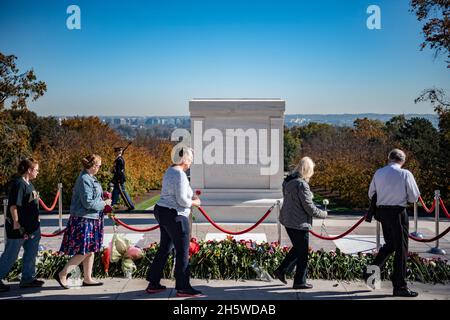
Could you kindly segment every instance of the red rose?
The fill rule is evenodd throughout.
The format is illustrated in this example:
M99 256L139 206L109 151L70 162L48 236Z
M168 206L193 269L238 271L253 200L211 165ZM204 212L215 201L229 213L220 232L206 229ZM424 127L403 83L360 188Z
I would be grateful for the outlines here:
M192 238L190 243L189 246L189 257L196 254L200 250L200 246L197 242L195 238Z

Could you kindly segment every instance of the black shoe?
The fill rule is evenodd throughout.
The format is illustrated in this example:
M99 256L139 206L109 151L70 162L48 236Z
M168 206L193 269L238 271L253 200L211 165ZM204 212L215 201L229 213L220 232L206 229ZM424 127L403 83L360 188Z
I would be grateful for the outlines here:
M279 280L284 284L287 284L287 282L285 278L285 274L281 271L277 269L273 272L273 278L275 278Z
M313 288L313 285L308 283L304 283L306 284L295 284L293 285L293 289L309 289Z
M408 288L407 287L403 287L403 288L394 289L393 292L393 296L404 297L416 297L418 296L418 292L412 291Z
M83 281L82 286L101 286L104 284L101 282L91 283L87 283Z
M202 292L191 287L191 288L181 290L177 290L177 292L176 296L179 297L203 297Z
M160 284L155 285L150 283L149 283L145 291L150 294L158 293L163 291L167 289L166 286L164 286Z
M42 287L44 283L45 282L41 280L33 279L32 281L24 283L20 283L19 286L21 288L31 288Z
M6 292L10 290L10 286L9 285L5 285L1 280L0 282L0 292Z
M59 284L63 289L70 289L69 286L63 284L60 279L59 274L59 272L56 272L54 276L54 278ZM67 279L70 275L70 273L69 273L66 278Z

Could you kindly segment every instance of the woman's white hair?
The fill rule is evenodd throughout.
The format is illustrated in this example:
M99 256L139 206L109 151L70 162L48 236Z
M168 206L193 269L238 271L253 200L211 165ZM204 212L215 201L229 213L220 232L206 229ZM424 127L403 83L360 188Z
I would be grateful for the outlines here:
M315 165L313 161L310 157L303 157L299 162L294 170L294 171L298 172L300 177L301 177L306 180L305 181L309 182L310 178L312 177L314 173L314 169Z
M172 162L176 165L180 165L188 162L192 162L193 160L193 150L192 148L184 147L183 148L178 150L178 152L174 152L174 154L172 154Z

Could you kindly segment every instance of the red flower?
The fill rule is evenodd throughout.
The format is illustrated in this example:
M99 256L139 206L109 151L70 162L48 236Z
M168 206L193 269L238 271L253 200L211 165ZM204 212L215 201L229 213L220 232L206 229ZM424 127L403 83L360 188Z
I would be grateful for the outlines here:
M109 199L113 198L112 197L112 194L110 192L104 191L102 197L104 200Z
M108 275L110 260L110 250L109 248L105 248L103 252L102 258L102 262L103 264L105 273L107 273Z
M196 254L200 250L200 246L197 242L195 238L192 238L189 247L189 257Z
M201 195L201 191L200 190L196 190L195 192L197 196L200 196Z

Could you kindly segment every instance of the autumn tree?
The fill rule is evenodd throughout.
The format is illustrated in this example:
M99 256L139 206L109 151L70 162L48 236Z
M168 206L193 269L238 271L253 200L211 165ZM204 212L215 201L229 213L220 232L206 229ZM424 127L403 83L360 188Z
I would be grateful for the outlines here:
M0 111L4 109L6 100L9 99L12 101L10 105L12 109L27 109L27 99L31 97L33 102L44 94L47 89L45 82L41 81L37 81L37 78L33 70L29 70L21 73L16 65L16 61L17 57L13 55L5 55L0 52Z
M422 50L428 46L431 49L435 51L435 57L441 54L445 54L449 60L447 60L448 66L446 67L450 68L450 0L411 0L411 11L415 13L418 20L424 23L422 30L424 36L424 40L421 45Z

